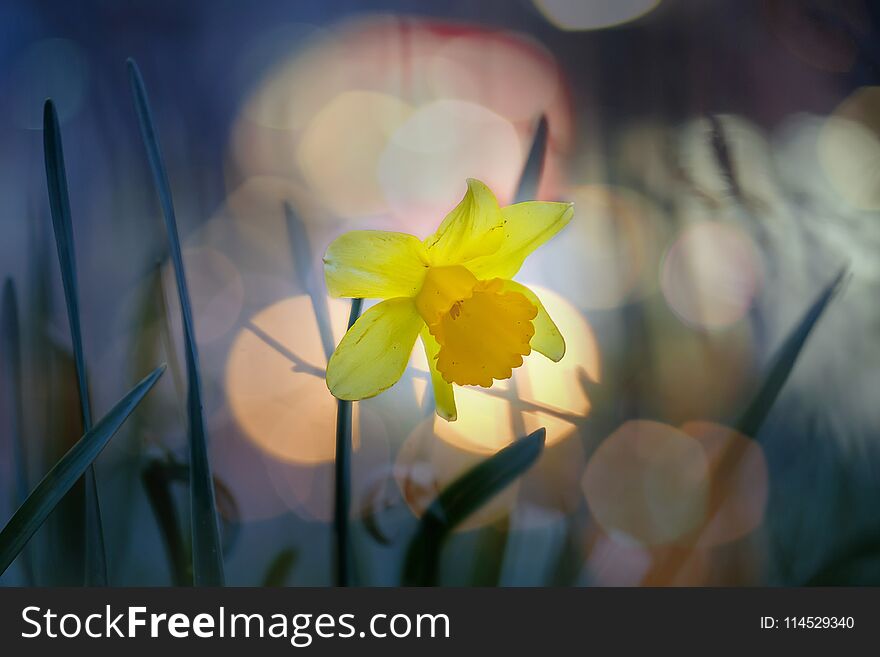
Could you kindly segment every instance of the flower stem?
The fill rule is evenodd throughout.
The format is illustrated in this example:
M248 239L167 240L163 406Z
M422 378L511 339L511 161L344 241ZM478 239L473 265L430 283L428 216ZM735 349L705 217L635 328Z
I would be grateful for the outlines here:
M352 426L352 401L338 400L336 436L334 525L336 536L336 585L342 587L350 586L351 577L351 557L349 533L351 470ZM349 330L361 314L362 299L353 299L348 324Z

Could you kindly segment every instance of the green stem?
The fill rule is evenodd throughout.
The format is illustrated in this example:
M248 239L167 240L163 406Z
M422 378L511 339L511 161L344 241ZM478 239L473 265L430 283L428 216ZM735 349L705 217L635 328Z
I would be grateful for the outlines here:
M352 418L352 402L345 400L338 400L336 439L335 478L335 504L334 523L336 538L336 585L342 587L350 586L350 573L351 561L349 531L351 474ZM360 316L362 305L362 299L353 299L348 324L349 330Z

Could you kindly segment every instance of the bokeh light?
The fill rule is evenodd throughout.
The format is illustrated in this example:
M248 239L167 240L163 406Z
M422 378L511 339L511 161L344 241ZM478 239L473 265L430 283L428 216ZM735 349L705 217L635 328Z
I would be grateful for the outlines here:
M869 210L880 209L880 86L861 87L836 108L823 127L819 137L819 156L822 166L835 190L848 202L857 208Z
M635 20L656 8L661 0L534 0L535 5L548 20L557 27L564 30L591 30L611 27Z
M421 107L392 135L380 159L378 175L391 209L399 216L427 224L446 214L461 199L463 180L467 177L475 177L483 181L501 198L510 198L525 157L516 130L508 120L479 105L459 100L440 100Z
M716 546L736 540L752 532L761 525L767 505L769 484L767 464L761 446L755 441L732 429L716 423L701 421L692 421L681 426L682 432L698 440L706 452L712 479L711 500L711 512L705 526L701 529L697 545L704 548ZM722 462L732 454L736 457L730 459L732 466L727 466L722 470Z
M244 288L242 278L237 268L229 258L218 250L208 247L184 248L183 256L197 339L201 344L217 340L232 329L238 321L244 302ZM168 263L163 269L163 279L164 289L173 292L165 297L174 302L168 304L169 321L173 335L182 335L180 307L173 293L176 287L173 269Z
M698 192L707 195L717 203L729 198L734 191L731 184L736 186L743 202L750 206L763 207L779 201L779 191L774 179L768 172L772 170L772 155L765 136L759 127L740 116L723 114L714 116L714 121L707 118L694 119L686 124L680 132L678 143L678 158L684 174ZM729 162L729 167L722 163L723 158Z
M557 289L564 291L570 300L580 308L605 309L616 307L642 296L656 285L656 273L662 255L666 231L659 210L637 193L623 188L601 185L576 187L569 196L575 205L575 214L564 236L552 241L534 255L535 262L539 264L544 278Z
M754 391L758 377L752 328L746 323L740 321L722 332L703 332L691 330L687 327L658 326L654 338L655 349L651 352L650 357L640 369L639 377L647 384L651 394L646 396L646 402L671 423L677 424L695 418L724 416L730 409L739 408Z
M298 462L275 459L268 460L265 467L270 481L276 493L290 509L306 520L322 522L329 522L333 519L335 492L335 465L331 454L330 459L308 462ZM351 459L351 518L359 517L370 511L368 501L373 492L374 481L377 473L387 472L390 464L388 431L380 417L360 404L355 404L353 415L353 438L354 444ZM312 440L311 455L323 457L335 442L335 412L326 423L311 422L305 430L298 425L288 433L288 440L308 438ZM331 427L331 432L324 434L310 434L308 430L325 431L325 425Z
M655 421L633 420L625 423L600 444L590 459L582 480L584 493L592 515L607 534L622 541L645 545L660 545L675 542L701 526L707 510L709 491L709 461L699 441L675 428Z
M760 253L748 234L731 224L703 221L687 227L670 248L664 260L661 275L661 290L670 307L688 324L704 328L717 329L726 327L742 318L748 311L758 291L763 275L763 268Z
M309 297L304 295L282 300L255 315L239 333L229 351L226 375L226 392L231 411L245 434L266 452L281 460L310 464L332 461L335 455L336 401L327 389L324 378L326 360L319 331L319 325ZM340 340L345 331L349 304L340 300L329 300L330 320L335 341ZM359 442L358 422L354 421L353 441L356 449Z
M462 196L461 186L467 177L483 178L505 203L511 199L539 115L549 116L551 133L540 194L549 197L560 193L560 159L571 137L572 119L559 68L544 47L525 37L466 26L384 16L351 21L324 33L317 29L305 45L278 60L246 101L234 128L228 174L234 180L259 176L275 176L301 182L316 202L332 215L348 219L389 214L408 232L427 233Z
M380 158L389 140L413 112L410 106L392 96L366 91L348 91L334 98L309 122L299 142L297 160L307 182L322 200L335 212L342 216L362 216L385 210L384 197L376 176Z

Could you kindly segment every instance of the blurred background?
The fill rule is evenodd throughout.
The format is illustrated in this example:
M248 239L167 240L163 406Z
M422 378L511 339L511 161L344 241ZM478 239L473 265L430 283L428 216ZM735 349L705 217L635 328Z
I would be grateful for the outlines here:
M880 306L880 5L864 0L626 0L343 1L5 0L0 8L0 276L13 282L19 299L22 415L16 418L11 378L0 381L0 520L10 517L21 497L81 434L67 320L48 207L42 151L42 102L52 96L60 114L74 225L85 349L96 417L161 361L170 369L96 462L112 585L165 585L187 581L179 550L187 535L185 389L180 318L165 234L130 98L124 62L136 58L149 88L175 199L193 303L229 584L327 585L333 582L333 469L336 405L323 380L329 344L318 319L329 316L335 342L344 332L349 303L325 298L320 256L333 237L354 227L399 230L426 237L464 194L466 177L480 178L510 204L541 115L548 117L549 137L538 199L574 201L572 225L531 257L517 278L537 290L567 339L568 353L557 366L533 354L509 383L457 390L459 420L451 425L434 416L425 358L418 350L402 380L382 396L355 405L352 523L357 584L396 585L417 518L440 489L473 464L540 425L547 428L547 448L535 467L465 523L445 547L440 580L447 585L768 585L880 583ZM0 581L5 585L82 583L83 491L75 489ZM754 436L731 430L766 376L773 355L817 297L845 266L851 277L816 325L771 413ZM735 477L712 481L719 455L732 448L741 455Z

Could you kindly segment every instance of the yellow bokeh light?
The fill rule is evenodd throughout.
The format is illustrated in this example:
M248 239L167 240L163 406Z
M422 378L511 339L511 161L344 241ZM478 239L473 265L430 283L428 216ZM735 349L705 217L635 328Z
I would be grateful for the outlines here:
M519 136L510 121L480 105L459 100L440 100L420 107L391 137L379 160L378 176L391 210L399 216L411 220L435 223L461 199L463 181L470 176L484 181L501 199L510 197L524 158Z
M308 296L297 296L275 303L254 316L246 327L241 330L230 348L226 369L226 392L229 405L235 419L246 435L263 450L278 459L300 463L319 463L332 461L335 456L336 401L327 389L324 378L326 359L314 310ZM334 343L344 335L350 303L342 300L327 300ZM359 440L358 405L354 409L353 440L356 448Z
M306 520L328 522L334 518L334 498L335 466L332 453L330 459L319 462L294 462L289 460L267 459L265 468L270 484L289 509ZM390 467L388 435L386 427L377 414L359 404L354 404L353 439L357 438L351 458L351 517L355 518L371 512L369 502L374 490L376 476L387 473ZM289 433L296 438L307 436L312 429L325 431L325 424L314 424L310 427L293 426ZM335 432L331 432L327 444L335 442ZM335 428L335 413L331 413L330 417ZM321 452L333 451L321 446Z
M340 215L348 217L363 216L383 211L385 207L384 197L377 178L378 163L389 139L413 112L408 104L388 95L367 91L348 91L336 97L320 110L307 126L297 148L297 160L307 182L327 206Z
M262 176L304 180L304 186L326 214L354 219L370 215L386 215L412 233L427 232L460 200L462 181L469 176L484 179L505 203L511 199L538 116L547 115L552 130L539 195L547 198L560 194L562 173L559 163L573 132L570 100L564 92L561 70L547 49L526 36L450 23L376 15L345 22L325 32L310 27L298 29L314 37L269 68L245 103L233 129L230 180ZM326 218L319 212L310 221Z
M454 387L459 419L451 423L436 417L433 430L437 437L464 450L481 453L495 452L519 437L517 427L521 422L523 431L529 432L541 427L547 428L547 445L551 446L572 435L576 428L575 421L589 414L590 401L581 383L581 376L598 383L601 374L599 349L594 333L579 311L561 296L545 288L529 285L540 298L566 339L566 354L558 364L535 352L525 359L523 366L515 370L511 381L498 382L490 389L475 387ZM414 351L413 366L423 374L427 374L427 363L422 349Z

